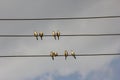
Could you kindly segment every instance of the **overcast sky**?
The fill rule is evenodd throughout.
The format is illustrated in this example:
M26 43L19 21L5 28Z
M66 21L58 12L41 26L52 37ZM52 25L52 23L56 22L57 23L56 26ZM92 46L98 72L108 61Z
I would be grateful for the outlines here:
M50 59L52 58L0 58L0 80L120 80L120 76L117 74L120 74L120 57L118 56L102 56L100 57L79 57L75 60L71 57L70 57L65 61L63 57L56 57L54 62ZM28 18L63 17L74 17L95 16L111 16L120 15L120 11L119 6L120 0L0 0L0 19L3 18ZM109 37L111 36L107 37L103 36L105 37L60 37L60 40L55 40L51 37L43 37L43 41L39 40L38 41L34 38L0 38L0 55L23 54L47 54L49 55L52 50L56 51L60 54L63 54L64 50L68 50L69 52L73 50L77 53L75 54L87 53L85 54L94 53L115 53L120 52L120 38L119 36ZM71 34L94 33L120 33L120 19L119 18L115 19L109 19L87 20L74 20L46 21L0 21L0 34L25 34L32 35L34 31L40 32L41 31L45 33L43 34L51 34L53 30L54 31L58 31L58 30L63 34Z

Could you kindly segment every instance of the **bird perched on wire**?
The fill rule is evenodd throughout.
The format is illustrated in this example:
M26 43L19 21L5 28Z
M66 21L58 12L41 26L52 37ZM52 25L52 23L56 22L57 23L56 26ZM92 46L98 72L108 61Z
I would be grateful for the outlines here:
M38 41L38 33L36 32L34 32L34 35Z
M43 38L43 34L44 36L43 32L40 32L39 35L41 37L41 41Z
M54 57L58 56L58 53L54 51L52 51L51 50L50 55L52 58L53 61L54 59Z
M64 53L65 59L66 60L68 55L68 51L66 49Z
M73 59L76 59L75 53L72 49L71 51L71 55L75 58Z
M52 35L56 41L56 34L54 30L52 33Z
M56 34L56 35L58 38L59 41L60 34L59 30Z
M59 53L55 52L55 57L59 55L57 54Z

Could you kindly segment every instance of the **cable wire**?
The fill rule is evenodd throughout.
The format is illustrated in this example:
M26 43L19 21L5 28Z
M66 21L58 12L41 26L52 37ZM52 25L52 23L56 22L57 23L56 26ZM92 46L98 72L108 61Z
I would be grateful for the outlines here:
M0 58L15 57L52 57L49 55L3 55L5 56L0 56ZM112 53L110 54L77 54L74 56L118 56L119 55L120 57L120 53ZM64 57L64 55L59 55L56 57ZM67 56L71 56L73 55L69 55Z
M64 35L59 35L62 36L66 37L69 36L120 36L120 33L115 33L117 34L76 34ZM0 37L34 37L34 35L0 35ZM53 35L42 35L45 37L53 37Z
M2 19L0 19L0 21L24 21L33 20L31 21L36 20L71 20L84 19L99 19L112 18L120 18L120 16L97 16L95 17L65 17L51 18L10 18L6 19L8 18Z

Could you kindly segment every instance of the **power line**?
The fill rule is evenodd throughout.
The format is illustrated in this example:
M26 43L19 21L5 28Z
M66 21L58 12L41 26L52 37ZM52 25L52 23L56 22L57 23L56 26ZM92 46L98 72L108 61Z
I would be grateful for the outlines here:
M74 36L72 37L77 36L120 36L120 33L115 33L117 34L73 34L65 35L61 35L59 36L68 37L66 36L70 37L68 36ZM34 37L34 35L0 35L0 37ZM53 37L53 35L42 35L45 37Z
M49 55L3 55L5 56L0 56L0 58L15 57L52 57ZM120 53L113 53L115 54L112 53L110 54L77 54L74 56L116 56L120 55ZM64 57L64 55L59 55L56 57ZM67 56L71 56L73 55L69 55Z
M0 21L24 21L33 20L31 21L36 20L71 20L84 19L99 19L112 18L120 18L120 16L98 16L96 17L65 17L51 18L10 18L6 19L8 18L4 19L0 19Z

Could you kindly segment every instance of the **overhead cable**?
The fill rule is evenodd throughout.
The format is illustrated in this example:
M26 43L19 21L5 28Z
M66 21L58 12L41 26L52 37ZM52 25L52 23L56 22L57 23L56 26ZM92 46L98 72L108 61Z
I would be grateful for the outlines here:
M120 33L108 34L101 34L97 33L99 34L64 34L66 35L62 34L64 35L61 34L60 36L66 37L69 36L67 37L72 36L74 36L72 37L77 36L120 36ZM36 37L33 35L0 35L0 37ZM43 38L43 36L46 37L53 37L53 35L42 35Z
M80 20L85 19L83 20L90 19L103 19L107 18L105 19L110 18L120 18L120 16L95 16L93 17L64 17L50 18L1 18L0 21L33 21L38 20L36 21L43 20L77 20L82 19Z
M3 58L12 57L52 57L49 55L0 55L1 59L3 56ZM120 53L112 53L108 54L76 54L75 56L116 56L120 55ZM57 57L64 57L65 55L58 55L57 53ZM66 55L68 56L72 56L74 55Z

